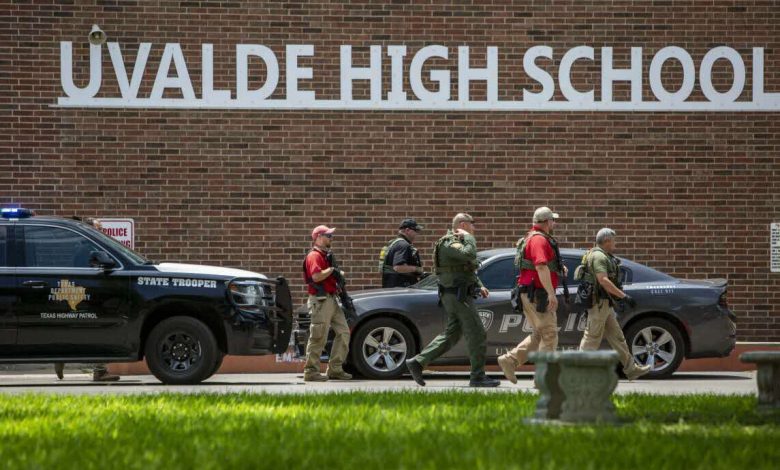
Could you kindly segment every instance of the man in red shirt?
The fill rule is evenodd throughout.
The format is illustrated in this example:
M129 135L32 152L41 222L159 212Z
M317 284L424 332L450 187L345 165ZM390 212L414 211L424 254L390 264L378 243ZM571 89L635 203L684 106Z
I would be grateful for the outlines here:
M512 350L498 358L498 363L507 379L514 383L518 383L515 374L516 368L526 362L529 353L533 351L555 351L558 342L557 317L558 302L556 296L556 290L560 276L565 276L567 272L560 258L556 240L551 236L558 215L545 206L535 210L533 218L533 227L524 238L524 249L522 240L518 246L523 249L518 254L521 269L518 281L523 311L534 331ZM537 300L547 295L547 308L542 312L537 311ZM535 291L535 299L529 299L528 290Z
M304 381L320 382L330 380L348 380L353 377L343 370L343 363L348 353L350 337L350 332L345 315L337 301L339 290L337 282L333 274L335 269L330 263L327 256L330 250L332 238L336 229L321 225L312 230L313 247L307 255L303 263L304 279L308 287L308 305L311 323L306 353L307 358L304 370ZM326 375L320 374L320 357L327 341L329 330L332 326L334 333L334 337L331 349L329 363Z

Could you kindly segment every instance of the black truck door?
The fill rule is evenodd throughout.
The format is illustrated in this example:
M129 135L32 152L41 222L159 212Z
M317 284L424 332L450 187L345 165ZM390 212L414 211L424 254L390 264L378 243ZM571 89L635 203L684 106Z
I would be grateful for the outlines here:
M15 285L15 270L10 258L12 239L12 225L8 224L0 226L0 357L6 357L11 356L15 353L17 332L16 321L13 315L13 308L17 301Z
M22 260L17 270L16 282L21 301L16 313L18 329L17 344L20 353L29 358L54 356L61 357L128 357L131 353L128 348L127 333L129 279L123 275L121 268L108 272L89 266L89 258L92 251L105 251L93 241L71 229L47 225L31 224L19 224L23 229Z

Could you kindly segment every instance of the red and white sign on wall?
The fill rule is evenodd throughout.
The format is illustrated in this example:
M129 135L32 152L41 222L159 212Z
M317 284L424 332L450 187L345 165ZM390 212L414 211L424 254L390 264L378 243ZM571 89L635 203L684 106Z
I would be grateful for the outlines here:
M127 218L101 218L97 220L100 224L101 231L107 235L117 240L130 249L134 249L134 220Z

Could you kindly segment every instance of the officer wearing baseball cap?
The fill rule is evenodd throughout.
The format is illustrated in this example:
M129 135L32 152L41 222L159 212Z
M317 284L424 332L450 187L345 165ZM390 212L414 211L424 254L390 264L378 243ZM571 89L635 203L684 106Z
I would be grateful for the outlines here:
M333 275L336 268L331 265L328 257L335 228L319 225L311 232L313 246L305 258L303 266L304 279L308 287L308 305L311 322L308 343L306 349L306 362L304 368L304 382L320 382L329 380L348 380L353 377L343 370L343 363L347 356L349 348L350 332L345 315L337 300L339 289L337 281ZM330 327L335 331L326 375L320 374L320 358L327 340Z
M507 379L513 383L517 382L515 369L525 363L531 351L554 351L558 346L556 289L560 280L567 275L567 270L561 259L558 244L553 235L553 229L559 216L547 207L539 207L533 214L533 227L524 237L518 240L515 264L520 270L517 286L518 304L522 306L522 311L534 330L513 349L498 358L498 364Z
M382 276L382 288L407 287L418 282L423 273L422 265L418 250L413 244L417 235L424 227L409 217L399 224L397 237L384 246L380 253L380 272Z

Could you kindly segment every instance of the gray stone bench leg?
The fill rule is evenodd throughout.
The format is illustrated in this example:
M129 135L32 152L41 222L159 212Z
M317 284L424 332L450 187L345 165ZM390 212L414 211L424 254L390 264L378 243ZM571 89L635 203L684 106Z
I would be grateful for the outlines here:
M540 392L540 396L536 406L534 417L540 420L554 420L559 419L561 411L561 407L564 400L564 395L559 383L560 370L557 360L559 353L551 352L534 352L531 359L535 364L535 373L534 380L536 385Z
M540 391L540 395L534 417L538 420L558 420L566 422L616 422L617 418L610 398L617 385L618 379L615 368L619 360L616 351L566 351L562 352L534 352L528 358L536 364L535 380Z
M755 363L757 367L758 405L759 409L763 411L775 411L780 410L780 351L756 351L743 353L740 357L741 361L747 363Z

